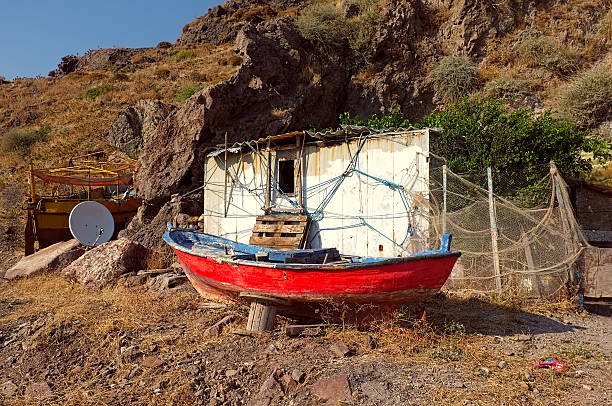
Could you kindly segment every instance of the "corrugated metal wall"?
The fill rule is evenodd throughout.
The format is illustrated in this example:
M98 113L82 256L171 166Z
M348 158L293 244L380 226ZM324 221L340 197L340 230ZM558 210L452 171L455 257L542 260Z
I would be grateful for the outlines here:
M398 191L371 177L355 172L346 177L325 208L323 218L313 222L309 239L313 247L335 247L345 254L368 256L397 256L428 249L425 245L429 224L426 211L419 210L419 200L428 199L429 166L428 161L429 130L419 130L368 138L358 158L356 168L371 176L404 186L408 193L408 213ZM248 243L256 215L263 215L266 175L265 153L244 152L228 154L228 168L229 176L226 196L227 208L224 208L224 154L209 158L206 165L205 220L205 232ZM330 146L306 145L303 152L303 176L304 203L309 212L314 212L328 193L332 190L334 183L317 190L316 186L342 174L346 169L358 148L359 140L354 139L349 142ZM278 162L283 159L296 159L296 149L272 151L273 178L278 180ZM290 208L291 204L277 193L273 193L272 202L274 206ZM409 229L413 230L413 236L407 235Z

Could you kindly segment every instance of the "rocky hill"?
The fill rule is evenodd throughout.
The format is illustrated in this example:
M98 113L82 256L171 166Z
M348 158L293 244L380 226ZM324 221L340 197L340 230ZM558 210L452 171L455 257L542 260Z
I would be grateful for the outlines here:
M467 93L508 97L512 106L524 106L537 111L550 108L591 129L594 135L610 138L612 87L612 13L610 0L486 0L348 0L315 2L294 0L258 1L232 0L211 9L207 14L186 25L174 44L160 43L156 48L94 50L81 57L67 56L47 78L26 78L0 82L0 130L3 152L0 160L1 214L5 219L17 214L15 192L22 189L25 162L32 161L35 166L46 166L65 161L69 156L112 145L138 157L141 165L136 178L138 190L147 202L131 230L142 230L138 223L151 223L172 193L190 190L201 178L202 147L222 142L225 132L232 141L312 127L334 127L339 114L346 111L365 117L373 113L389 113L398 107L413 121Z

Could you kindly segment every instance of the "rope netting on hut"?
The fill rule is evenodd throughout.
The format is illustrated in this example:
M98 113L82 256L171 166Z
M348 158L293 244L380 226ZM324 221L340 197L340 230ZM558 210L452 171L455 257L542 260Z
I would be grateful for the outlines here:
M517 203L501 197L495 191L497 186L491 181L492 193L463 176L459 176L442 166L430 169L430 183L431 237L437 240L444 231L453 235L453 249L463 252L446 285L449 290L466 290L483 293L524 293L545 297L552 296L562 291L570 281L575 283L580 276L576 264L583 248L588 245L573 214L566 184L552 163L548 173L535 188L542 194L539 204L530 208L519 207ZM498 189L503 193L504 177L498 175L499 182ZM479 183L488 183L479 177ZM472 179L484 174L476 174Z

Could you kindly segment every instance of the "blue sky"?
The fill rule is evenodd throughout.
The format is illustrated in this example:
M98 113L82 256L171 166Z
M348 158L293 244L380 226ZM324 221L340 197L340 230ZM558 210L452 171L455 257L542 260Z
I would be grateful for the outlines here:
M0 0L0 75L7 78L45 76L56 67L62 56L73 54L83 55L89 49L116 47L151 47L162 41L174 42L181 34L183 26L193 20L195 16L202 16L214 5L223 1L183 0L174 1L164 0Z

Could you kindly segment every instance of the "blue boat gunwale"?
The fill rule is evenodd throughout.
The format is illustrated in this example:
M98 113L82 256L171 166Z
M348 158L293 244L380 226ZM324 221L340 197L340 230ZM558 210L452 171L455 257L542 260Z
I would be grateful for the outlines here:
M445 235L442 240L441 249L425 251L402 257L373 258L343 255L345 257L351 257L360 262L349 262L322 264L303 263L287 263L259 261L247 259L231 258L225 251L225 247L230 248L235 251L251 255L262 252L269 253L280 253L280 255L288 255L294 252L316 252L316 249L310 250L306 249L302 250L282 251L237 242L218 236L188 229L173 228L163 234L164 241L174 249L193 256L212 259L218 262L233 265L241 265L257 267L293 270L351 270L376 266L383 266L423 260L440 259L450 257L461 257L460 252L450 250L451 235ZM182 237L183 242L174 236ZM191 247L184 242L191 242Z

